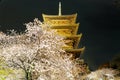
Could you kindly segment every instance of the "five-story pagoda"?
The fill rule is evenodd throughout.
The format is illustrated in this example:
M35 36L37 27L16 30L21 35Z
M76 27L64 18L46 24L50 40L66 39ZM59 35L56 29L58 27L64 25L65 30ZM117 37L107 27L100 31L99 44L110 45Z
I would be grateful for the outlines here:
M74 55L73 56L74 58L79 57L82 52L83 54L83 52L85 48L86 47L80 48L78 48L79 43L82 35L82 32L81 34L77 34L79 25L79 23L76 23L76 20L77 14L66 15L62 15L61 12L61 3L59 3L59 11L58 15L50 15L42 14L44 22L49 23L50 23L52 29L56 29L58 34L66 38L64 40L66 44L67 45L62 47L66 50L65 51L70 53Z

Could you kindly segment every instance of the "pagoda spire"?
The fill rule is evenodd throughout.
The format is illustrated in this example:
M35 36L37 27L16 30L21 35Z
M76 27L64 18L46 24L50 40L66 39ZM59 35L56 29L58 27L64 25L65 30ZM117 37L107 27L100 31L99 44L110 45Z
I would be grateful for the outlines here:
M58 15L61 16L62 15L61 12L61 2L59 2L59 11Z

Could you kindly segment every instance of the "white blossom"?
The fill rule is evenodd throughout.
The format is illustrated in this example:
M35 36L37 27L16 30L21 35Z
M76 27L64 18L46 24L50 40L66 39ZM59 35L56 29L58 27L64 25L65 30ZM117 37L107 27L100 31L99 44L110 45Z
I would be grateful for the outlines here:
M100 69L102 70L98 70L94 72L91 72L91 73L87 75L86 80L116 80L114 79L115 77L115 76L118 72L114 70L110 69Z

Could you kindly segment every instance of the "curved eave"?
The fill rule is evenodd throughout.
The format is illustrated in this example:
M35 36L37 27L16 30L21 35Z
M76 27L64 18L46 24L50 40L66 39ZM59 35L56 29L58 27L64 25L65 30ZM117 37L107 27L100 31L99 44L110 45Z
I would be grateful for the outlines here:
M49 18L58 17L77 17L77 13L69 15L60 15L62 16L56 15L52 15L42 14L43 17L51 17Z
M82 33L77 35L65 36L68 38L74 38L72 39L76 38L80 38L82 35Z
M55 25L51 25L51 28L56 29L73 29L79 26L79 23L75 24L67 24Z
M85 48L84 46L83 48L75 49L65 49L66 52L76 54L78 53L81 54L84 52Z

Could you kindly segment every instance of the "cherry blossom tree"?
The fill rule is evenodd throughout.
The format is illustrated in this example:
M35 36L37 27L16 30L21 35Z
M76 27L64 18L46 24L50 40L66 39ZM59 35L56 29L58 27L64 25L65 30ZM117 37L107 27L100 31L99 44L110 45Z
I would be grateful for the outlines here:
M77 66L79 65L75 63L75 60L71 60L72 55L69 55L71 54L65 52L62 48L63 45L65 45L63 41L63 37L57 35L56 31L50 29L50 25L49 25L45 23L41 23L38 19L34 19L34 22L30 22L26 24L26 29L25 33L21 34L16 34L12 29L11 33L13 35L0 34L0 56L3 57L3 58L9 67L15 68L18 69L22 69L25 73L26 77L25 80L33 80L33 76L35 80L35 76L37 76L36 79L41 80L75 80L76 76L78 76L78 73L80 73L81 69L79 69L81 65Z
M115 70L107 68L103 69L97 70L93 72L92 72L86 76L86 80L115 80L115 74L116 76L119 72Z

